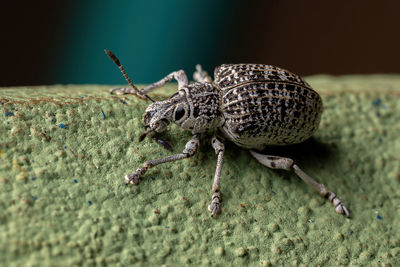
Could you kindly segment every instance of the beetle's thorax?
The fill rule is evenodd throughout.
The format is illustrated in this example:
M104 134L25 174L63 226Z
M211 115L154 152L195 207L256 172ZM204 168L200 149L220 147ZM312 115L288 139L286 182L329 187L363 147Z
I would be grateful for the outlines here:
M219 127L224 123L224 119L220 110L221 98L221 93L219 89L216 84L210 83L198 83L198 82L189 85L183 89L186 93L187 102L190 108L190 114L187 119L176 123L182 127L183 129L192 131L192 133L199 133L207 131L211 129L215 129Z
M214 83L194 83L182 88L175 94L168 99L163 101L157 101L148 106L144 119L144 125L156 130L158 124L161 122L166 125L170 122L174 122L182 128L190 131L195 134L218 128L224 123L224 119L220 110L221 97L219 88Z

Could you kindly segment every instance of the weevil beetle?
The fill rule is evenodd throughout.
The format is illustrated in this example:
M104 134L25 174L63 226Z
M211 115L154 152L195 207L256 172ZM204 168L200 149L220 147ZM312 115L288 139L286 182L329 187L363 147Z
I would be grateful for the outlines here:
M283 157L262 154L256 151L268 146L296 144L305 141L316 131L319 125L323 108L321 97L301 77L281 68L260 64L226 64L216 67L214 73L214 81L198 64L193 77L196 83L189 83L187 76L183 70L173 72L159 81L147 86L140 90L132 83L116 56L108 50L104 51L117 65L132 88L114 88L109 92L120 94L132 94L142 99L146 99L152 102L146 109L143 119L145 131L138 140L142 141L147 135L154 135L164 131L170 122L174 122L183 129L191 132L193 136L187 143L182 153L168 156L145 162L142 167L124 177L126 184L139 184L139 178L145 174L148 169L162 163L175 161L193 156L199 147L201 133L213 130L214 134L211 144L217 155L217 163L212 190L212 201L208 207L212 217L220 212L221 195L220 188L220 182L221 170L224 152L224 139L231 141L238 146L249 150L251 155L262 164L273 169L293 170L300 178L333 204L337 213L343 214L349 218L350 213L345 205L335 194L303 172L292 159ZM168 99L155 102L146 94L160 87L174 79L178 82L178 91ZM161 139L160 144L165 143Z

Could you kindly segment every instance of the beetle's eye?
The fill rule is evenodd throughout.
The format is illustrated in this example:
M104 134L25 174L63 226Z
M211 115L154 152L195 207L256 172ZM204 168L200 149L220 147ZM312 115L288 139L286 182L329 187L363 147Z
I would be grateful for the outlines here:
M179 106L175 111L174 117L175 121L179 121L185 114L185 109L181 106Z
M151 122L150 121L154 114L154 111L148 111L150 112L146 112L143 117L143 122L146 126L147 125Z
M145 113L143 116L143 121L145 124L149 122L150 117L148 113Z

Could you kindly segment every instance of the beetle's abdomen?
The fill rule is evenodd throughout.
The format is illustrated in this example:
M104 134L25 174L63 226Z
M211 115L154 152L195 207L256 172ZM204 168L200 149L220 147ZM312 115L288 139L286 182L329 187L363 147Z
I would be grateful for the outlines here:
M225 123L221 129L229 139L238 145L247 148L261 148L266 145L282 145L299 143L309 138L319 126L322 110L322 101L319 95L300 77L283 69L268 65L252 64L236 64L217 67L215 71L215 83L222 89L222 105L221 110L225 118Z

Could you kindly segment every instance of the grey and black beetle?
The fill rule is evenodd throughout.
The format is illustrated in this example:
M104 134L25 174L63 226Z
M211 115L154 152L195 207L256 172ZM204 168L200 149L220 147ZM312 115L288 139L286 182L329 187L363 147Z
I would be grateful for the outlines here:
M111 51L105 49L106 53L117 65L132 88L119 88L111 89L110 93L125 94L132 94L142 99L153 101L147 108L143 119L146 130L138 141L142 140L149 135L153 136L165 130L169 123L173 122L185 130L191 131L193 136L187 143L182 153L148 161L134 172L125 176L126 184L139 184L139 178L145 174L148 169L162 163L170 162L190 157L195 154L199 146L200 134L209 131L215 132L211 143L217 155L217 163L212 190L212 201L208 207L212 217L220 212L221 195L220 190L220 178L224 149L223 138L231 141L240 147L249 149L251 155L264 165L273 169L293 170L300 178L333 204L337 213L349 216L349 211L339 198L324 185L317 182L305 173L289 158L261 154L255 150L262 150L265 146L294 144L302 142L309 138L318 128L322 112L322 101L318 93L313 90L302 78L286 70L269 65L257 64L225 64L215 68L213 81L209 75L197 64L194 76L195 83L189 83L187 76L183 70L175 71L159 81L139 90L133 85L119 61ZM169 99L155 102L146 94L162 86L174 78L178 83L178 92L172 95ZM158 143L165 144L161 139Z

